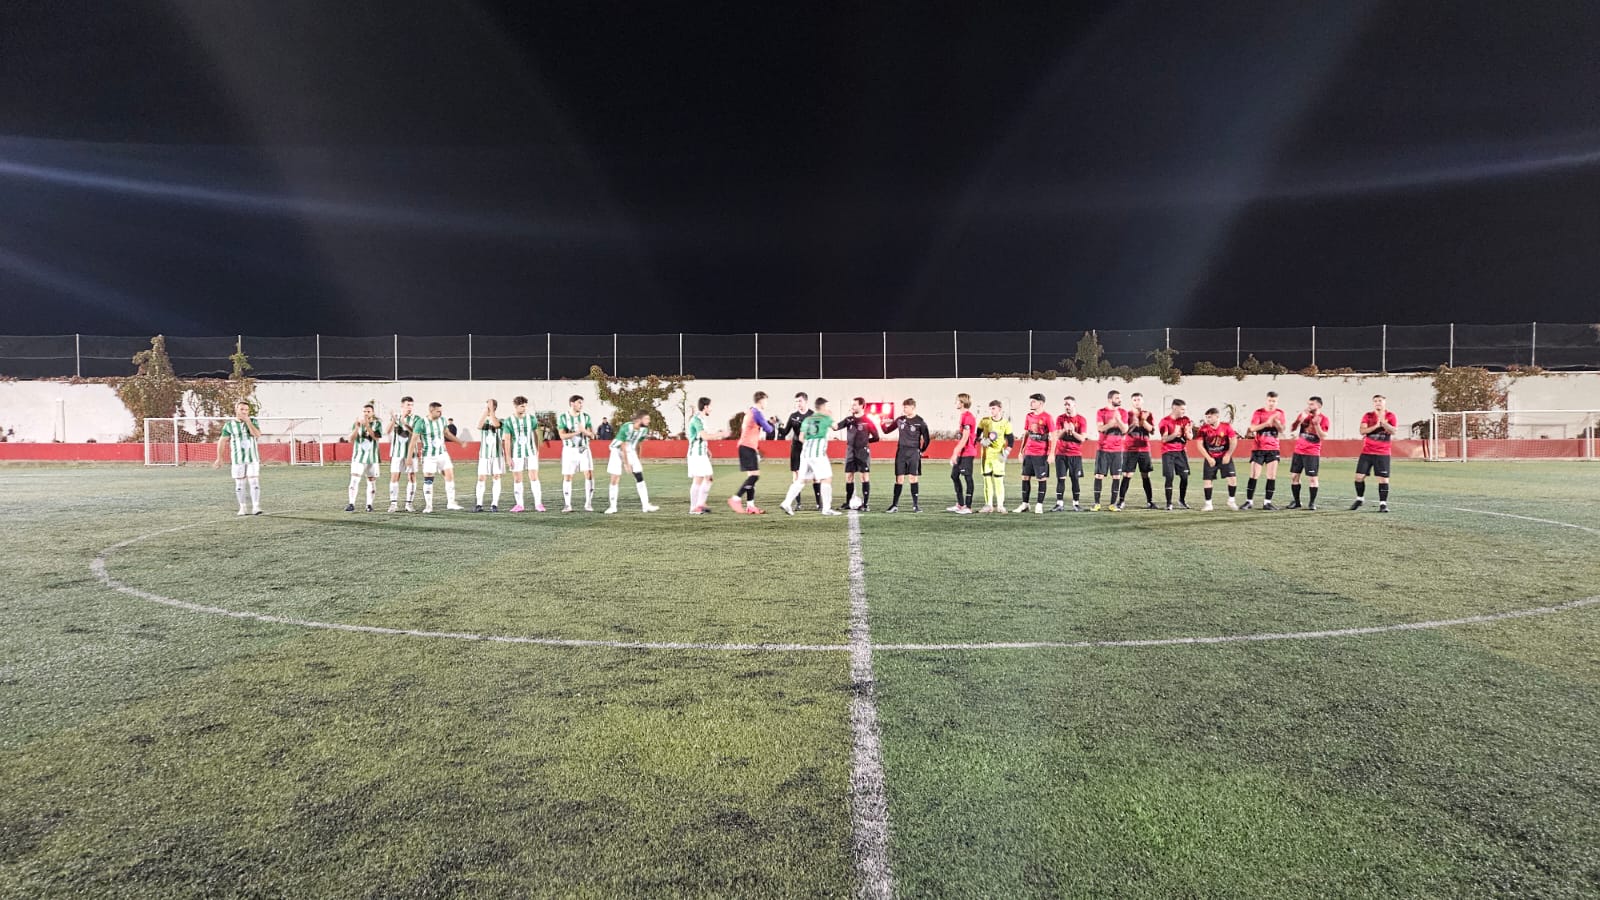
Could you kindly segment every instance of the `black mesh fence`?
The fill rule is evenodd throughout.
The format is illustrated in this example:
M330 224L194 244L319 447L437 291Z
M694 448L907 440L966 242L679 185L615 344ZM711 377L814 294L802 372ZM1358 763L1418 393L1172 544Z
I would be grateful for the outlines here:
M892 378L932 378L951 377L955 376L954 332L888 332L887 337L887 375Z
M0 336L0 377L30 379L72 377L77 374L77 337L73 335L53 336Z
M1600 324L1541 324L1536 325L1535 365L1549 369L1600 369Z
M822 371L826 378L882 378L884 374L884 362L885 334L881 332L864 332L860 333L825 333L822 337Z
M760 338L760 373L762 378L815 378L820 376L821 348L820 335L816 333L803 333L787 334L761 333Z
M123 377L135 374L136 368L132 362L132 355L151 348L151 338L142 337L83 335L80 340L80 367L82 377Z
M232 373L231 355L240 347L240 339L235 336L190 337L168 336L166 340L166 348L175 373L180 377L191 378L226 378ZM254 375L253 370L246 374Z
M1243 367L1250 368L1249 358L1254 357L1258 363L1275 363L1295 372L1310 365L1312 360L1312 341L1311 328L1240 328L1237 337Z
M1456 365L1504 368L1510 366L1531 366L1533 352L1533 328L1532 324L1512 325L1471 325L1459 324L1454 327L1454 359ZM1441 361L1425 368L1434 368L1445 363ZM1390 337L1394 337L1395 327L1390 327ZM1400 370L1391 363L1390 371ZM1449 346L1447 335L1447 354ZM1423 326L1433 328L1440 326Z
M1448 364L1451 353L1451 325L1424 325L1420 326L1386 326L1386 337L1380 337L1380 370L1392 372L1424 371ZM1467 365L1457 354L1456 361L1458 365ZM1457 326L1457 337L1462 326Z
M1378 371L1383 363L1382 354L1383 326L1355 326L1351 327L1319 327L1315 329L1315 363L1320 370L1324 371L1349 368L1358 371Z
M265 337L243 336L242 345L252 367L250 374L258 379L277 380L308 380L318 378L318 353L317 338L313 336L289 337Z
M757 337L753 334L719 335L698 334L682 335L685 373L698 378L754 378L757 370Z
M1166 329L1146 329L1142 330L1102 330L1095 332L1104 351L1106 362L1118 366L1140 367L1153 363L1152 352L1165 348L1167 338Z
M1027 372L1029 365L1029 333L1025 331L1011 332L961 332L958 336L958 358L959 374L963 377L974 377L995 374L1006 374Z
M473 339L466 336L414 336L400 335L393 338L391 364L400 379L465 379L478 376L472 369L472 357L476 348L472 346Z
M547 346L553 337L542 333L533 335L495 336L474 335L472 345L472 366L474 379L497 380L542 380L548 378Z
M654 375L677 375L684 363L680 361L680 349L683 345L678 334L663 334L633 335L623 334L617 336L618 348L617 371L611 374L623 377L636 378Z
M391 380L394 376L394 339L392 335L362 337L321 335L319 340L319 378L323 380Z
M1170 333L1171 348L1177 351L1176 363L1184 372L1192 372L1197 363L1205 362L1220 368L1231 368L1239 364L1243 357L1239 331L1234 328L1171 328Z
M616 336L611 334L599 335L565 335L555 334L550 336L550 378L555 379L579 379L588 377L591 367L598 366L608 373L615 368Z

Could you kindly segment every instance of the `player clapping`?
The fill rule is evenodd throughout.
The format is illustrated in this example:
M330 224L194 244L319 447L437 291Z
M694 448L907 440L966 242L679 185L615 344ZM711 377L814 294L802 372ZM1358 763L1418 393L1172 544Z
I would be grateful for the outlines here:
M1355 479L1356 498L1350 508L1353 512L1364 504L1365 480L1368 474L1376 474L1379 484L1379 513L1388 513L1389 482L1392 458L1392 439L1398 429L1396 415L1386 409L1386 398L1382 395L1373 395L1373 410L1364 414L1359 426L1363 439L1362 451L1358 461Z
M1186 446L1195 436L1192 420L1186 414L1186 405L1182 399L1176 399L1172 401L1170 414L1162 419L1158 427L1159 437L1162 443L1162 471L1166 504L1165 509L1169 511L1174 509L1173 494L1174 478L1178 478L1178 495L1177 508L1187 510L1186 493L1190 470Z
M1283 410L1277 408L1278 394L1274 391L1268 391L1264 406L1254 411L1244 436L1254 439L1254 448L1251 454L1250 473L1246 490L1246 499L1241 509L1251 509L1258 478L1265 473L1264 510L1275 509L1272 500L1275 488L1275 481L1280 455L1280 432L1286 429L1286 418Z
M414 399L407 395L401 399L401 407L399 415L391 413L388 427L390 439L390 501L388 512L396 512L398 508L400 478L403 474L407 480L405 511L412 512L418 477L420 440L413 439L416 431L421 428L423 420L413 412Z
M1082 511L1080 500L1080 482L1083 475L1082 444L1087 438L1087 423L1084 417L1074 412L1075 397L1067 396L1064 400L1064 412L1056 417L1053 439L1056 474L1056 503L1052 511L1059 512L1065 510L1065 492L1067 479L1070 474L1072 491L1072 507L1074 511Z
M1237 481L1234 460L1239 438L1231 424L1221 421L1219 408L1213 407L1206 410L1203 425L1197 430L1204 456L1203 471L1204 511L1213 511L1213 480L1219 476L1226 478L1228 490L1227 506L1231 509L1238 509L1236 499Z
M480 451L478 463L475 512L483 512L486 481L492 477L492 495L490 512L498 512L498 501L502 488L502 475L506 466L501 438L502 421L497 414L497 400L489 399L479 421Z
M358 490L363 477L366 481L366 511L372 513L376 479L380 468L378 445L382 438L382 427L375 415L374 404L364 404L362 415L352 426L349 436L352 452L351 473L345 511L354 513Z
M1288 509L1301 509L1301 479L1303 473L1309 480L1309 497L1305 508L1314 512L1319 485L1318 479L1320 464L1321 442L1329 427L1329 419L1321 413L1322 399L1314 396L1309 399L1307 408L1299 414L1291 425L1291 430L1298 434L1291 462L1291 483L1292 501Z

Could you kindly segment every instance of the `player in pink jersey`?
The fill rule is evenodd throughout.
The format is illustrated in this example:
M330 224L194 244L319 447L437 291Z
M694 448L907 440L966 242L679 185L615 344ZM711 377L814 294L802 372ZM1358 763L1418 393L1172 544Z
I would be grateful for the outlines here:
M974 461L978 454L977 419L971 410L971 396L966 393L959 393L956 399L956 407L959 414L958 439L950 459L952 481L955 489L956 503L946 511L964 515L970 514L975 491L973 475Z
M1308 502L1304 508L1316 511L1316 499L1319 488L1318 478L1321 458L1321 443L1330 427L1329 418L1321 412L1323 403L1320 397L1314 396L1309 399L1306 409L1299 413L1291 425L1291 430L1298 433L1291 462L1291 485L1292 501L1288 509L1301 509L1301 475L1309 479Z
M1280 455L1280 433L1287 428L1285 413L1277 407L1278 397L1276 391L1268 391L1264 406L1254 411L1244 437L1253 438L1255 443L1251 456L1250 474L1247 482L1246 497L1241 509L1251 509L1258 478L1265 472L1264 510L1275 509L1272 500L1275 489L1275 481Z
M1095 467L1094 500L1093 511L1099 511L1103 508L1109 511L1117 510L1118 490L1122 482L1123 458L1125 447L1125 436L1129 423L1126 411L1121 408L1121 396L1119 391L1111 390L1107 396L1107 405L1096 412L1096 424L1099 435ZM1108 506L1101 507L1102 483L1108 476L1110 483L1110 501Z
M1045 410L1045 396L1039 392L1030 396L1029 411L1024 418L1024 439L1022 469L1022 502L1014 512L1027 512L1029 505L1030 488L1033 480L1037 480L1038 498L1034 505L1034 513L1043 514L1043 504L1049 473L1049 452L1054 423L1051 416Z
M735 495L728 498L727 503L735 512L759 515L764 513L755 503L755 485L760 476L759 442L764 437L772 437L776 426L764 416L764 410L767 394L758 390L753 397L753 405L747 410L742 422L738 442L738 450L741 474L745 474L745 479Z
M1349 508L1353 511L1359 509L1364 503L1365 479L1369 473L1377 476L1379 484L1379 512L1388 513L1389 482L1392 458L1392 441L1398 427L1397 419L1394 413L1386 410L1386 398L1382 395L1373 395L1374 408L1363 416L1360 425L1360 431L1364 440L1361 454L1358 461L1355 479L1356 499Z
M1083 475L1082 445L1087 436L1088 428L1086 419L1074 411L1075 397L1067 396L1064 400L1064 412L1056 417L1053 438L1056 473L1056 502L1053 512L1065 511L1065 494L1067 477L1071 477L1073 510L1081 512L1080 495L1080 481Z
M1178 508L1187 510L1186 495L1190 469L1187 453L1187 445L1195 436L1192 420L1186 414L1186 405L1182 399L1176 399L1172 401L1170 414L1162 419L1158 426L1159 437L1162 442L1162 467L1167 511L1173 510L1173 479L1178 478Z
M1137 470L1140 474L1147 501L1146 509L1155 509L1151 480L1152 464L1150 449L1150 438L1156 431L1156 420L1153 413L1143 408L1143 393L1136 392L1130 395L1129 422L1124 453L1122 490L1118 508L1123 508L1133 474Z

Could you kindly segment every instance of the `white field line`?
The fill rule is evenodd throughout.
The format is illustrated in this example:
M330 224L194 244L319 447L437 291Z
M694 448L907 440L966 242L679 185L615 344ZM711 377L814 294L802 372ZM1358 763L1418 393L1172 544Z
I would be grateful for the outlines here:
M853 823L853 849L859 879L857 896L874 900L886 900L894 895L893 879L888 857L889 821L881 742L877 714L864 564L861 546L860 514L853 511L849 513L848 529L850 614L849 643L852 690L850 713L853 742L851 773L851 800Z

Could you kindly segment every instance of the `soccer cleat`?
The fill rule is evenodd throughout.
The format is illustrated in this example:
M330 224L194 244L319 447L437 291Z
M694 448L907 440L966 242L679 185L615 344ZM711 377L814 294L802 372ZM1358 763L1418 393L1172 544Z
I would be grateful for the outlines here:
M617 511L617 507L613 506L610 506L604 510L604 514L615 514Z
M263 510L258 508L253 510L252 515L255 516L260 516L264 514ZM1387 512L1386 506L1379 511Z
M465 509L459 504L447 504L446 510L457 511L462 511Z
M728 505L735 513L744 513L745 511L741 500L737 497L730 497L726 500Z
M1301 503L1297 500L1293 500L1285 509L1290 510L1300 509L1303 508Z
M247 508L241 507L236 514L237 516L241 517L248 516L249 512Z
M476 504L473 509L473 512L478 513L484 512L484 507L480 504Z
M497 505L491 505L490 510L491 513L498 513L499 509Z
M786 503L781 503L780 508L786 515L791 517L795 515L795 509Z
M433 511L431 504L429 505L425 505L422 511L425 514L431 514Z
M992 505L987 505L975 511L981 514L988 514L994 512Z
M1102 505L1096 502L1091 508L1091 512L1098 512L1103 509Z
M1213 502L1208 500L1207 502L1206 500L1202 509L1204 511L1214 511L1214 507Z
M957 511L957 515L971 515L974 511L969 507L962 506Z
M1387 513L1390 511L1387 501L1380 501L1378 512L1383 513Z
M646 505L642 507L642 512L646 513L659 511L660 507L655 505Z
M698 516L705 515L705 508L697 507L693 508L689 511L689 515L694 516Z
M387 512L394 513L398 511L398 504L392 501L389 505Z
M947 507L946 512L955 513L961 513L964 507L960 503Z
M352 503L348 503L344 511L349 512L355 512L357 507Z
M1058 500L1052 508L1051 512L1061 512L1065 511L1065 505L1064 501Z
M1270 499L1264 501L1262 508L1265 511L1272 511L1277 510L1277 508Z
M518 503L512 507L510 511L513 513L520 513L525 511L523 504Z
M1042 515L1044 512L1044 510L1042 502L1036 502L1033 510L1036 515Z
M752 504L744 510L744 514L753 515L764 515L765 511Z
M920 506L914 502L912 508L912 513L920 513L921 511Z
M408 513L414 513L415 511L413 504L407 503L404 508L404 511Z
M836 510L827 509L823 509L820 514L824 516L840 516L844 514Z
M370 513L374 511L372 505L368 504L365 508L366 512Z
M1157 505L1152 501L1147 501L1146 509L1150 510L1154 510L1158 509Z
M866 512L870 511L870 506L864 503L857 511L860 512Z
M594 511L593 507L591 503L585 503L584 507L584 511L588 512L592 512Z
M892 505L888 507L883 511L887 514L891 514L898 513L899 510L897 505Z
M1253 508L1253 500L1247 499L1243 504L1237 507L1238 509L1243 510L1249 510Z
M1025 513L1028 511L1029 505L1025 502L1019 505L1013 512L1018 513Z
M841 511L848 511L850 507L848 501L843 503L837 508Z
M1170 503L1165 504L1165 511L1174 511L1174 506Z
M569 505L565 505L562 510L563 513L569 513L573 512L573 507Z
M1239 508L1235 498L1229 497L1227 504L1230 510L1238 510Z
M1305 506L1304 508L1309 511L1317 511L1317 506L1313 503L1312 503Z
M537 504L534 511L542 513L547 511L547 508L541 504Z
M1350 511L1355 511L1360 509L1364 504L1364 500L1359 498L1354 500L1349 508Z
M1185 502L1180 500L1175 506L1180 510L1188 510L1189 508Z
M1083 509L1079 501L1074 501L1072 505L1073 511L1082 513Z

